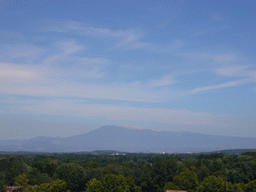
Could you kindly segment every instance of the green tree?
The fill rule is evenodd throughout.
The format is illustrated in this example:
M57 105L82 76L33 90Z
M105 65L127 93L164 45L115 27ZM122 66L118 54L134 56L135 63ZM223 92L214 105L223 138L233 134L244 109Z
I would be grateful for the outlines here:
M104 190L104 192L140 192L141 190L142 189L134 184L134 179L130 177L125 177L122 175L108 174L103 177L102 182L101 180Z
M86 167L84 171L85 177L85 183L89 182L90 180L94 178L98 180L101 180L104 176L104 169L101 167L93 169L91 168Z
M82 167L87 168L93 169L101 167L100 166L100 164L96 162L88 162L84 164L83 163Z
M29 180L26 174L21 174L23 175L19 175L14 178L14 184L17 186L21 186L22 188L26 188L28 185Z
M29 183L31 185L39 185L43 183L50 183L52 182L52 178L50 177L49 176L47 173L42 173L38 171L36 172L32 175L33 174L28 175L30 176L29 179L30 180Z
M4 186L6 185L5 174L2 172L0 172L0 192L4 192Z
M104 173L107 174L111 173L112 174L116 174L116 175L120 174L120 166L116 165L112 165L108 164L105 168L104 166Z
M153 189L152 175L151 173L152 169L152 165L150 163L146 163L142 164L140 161L140 163L136 162L138 163L132 163L128 166L124 166L122 169L123 171L123 175L132 177L133 179L134 177L135 183L136 185L141 187L142 191L146 191L149 192L153 191L156 192Z
M218 176L219 177L213 176L207 176L209 177L205 178L203 182L198 186L197 191L198 192L222 192L224 188L224 182L222 178Z
M245 192L255 192L256 190L256 180L252 180L254 181L250 181L250 182L246 184L246 188Z
M204 179L205 178L208 176L209 176L210 171L209 170L205 165L201 165L201 166L195 169L195 171L198 177L198 182L201 183Z
M70 190L66 190L66 185L67 185L65 181L57 179L58 180L56 180L51 183L44 183L40 185L31 186L24 190L23 192L47 192L45 191L50 192L70 192Z
M172 182L167 182L164 187L164 191L169 190L180 190L180 187L176 185Z
M46 159L45 159L42 164L42 171L43 173L47 173L50 177L52 177L58 165L59 164L57 159L53 159L50 158Z
M95 179L90 180L86 185L86 192L100 192L104 191L104 188L102 182L94 178Z
M55 179L60 179L66 181L67 185L67 189L69 189L72 191L76 191L83 190L85 187L85 180L84 169L80 165L72 163L64 163L57 167L55 173L53 177Z
M0 159L0 173L1 171L3 175L1 176L4 176L3 180L6 181L5 185L14 185L14 180L15 176L21 175L24 174L28 174L32 169L31 167L24 163L22 158L18 157L10 157L6 158Z
M179 173L180 169L182 169L182 162L178 162L175 158L167 158L169 159L159 160L153 164L152 171L152 175L154 186L151 187L153 188L152 190L157 192L158 191L162 191L166 183L172 181L175 174Z
M237 183L233 185L232 190L239 191L244 191L244 186L243 185L245 184L241 183Z
M174 176L173 181L174 184L180 188L178 189L187 190L192 189L192 190L196 188L198 184L198 179L196 173L193 171L184 171L179 174L180 175Z

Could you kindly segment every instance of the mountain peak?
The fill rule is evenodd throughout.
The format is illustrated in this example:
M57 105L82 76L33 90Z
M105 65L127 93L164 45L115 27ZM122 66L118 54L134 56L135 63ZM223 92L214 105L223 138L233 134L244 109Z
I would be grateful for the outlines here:
M149 130L156 131L160 132L158 131L164 131L160 129L155 129L143 127L137 126L123 125L121 127L129 129L142 130L146 130L144 129Z
M124 126L107 125L91 131L85 134L63 138L40 137L29 140L11 141L4 141L0 143L0 151L18 151L22 150L27 151L37 151L38 148L45 152L75 152L84 151L107 150L112 150L126 152L165 152L170 153L193 152L197 152L216 151L220 145L221 150L228 149L249 149L256 148L256 138L244 137L234 137L210 135L186 132L175 132L158 130L142 127L124 125Z

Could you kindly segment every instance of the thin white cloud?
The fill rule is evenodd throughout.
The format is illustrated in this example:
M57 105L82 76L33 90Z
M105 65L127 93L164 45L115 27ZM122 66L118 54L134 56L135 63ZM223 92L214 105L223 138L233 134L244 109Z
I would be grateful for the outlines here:
M248 72L248 74L255 82L256 80L256 70L252 70Z
M149 49L147 50L154 51L156 53L173 53L177 54L177 51L184 47L186 44L187 43L183 40L179 39L172 39L174 40L170 43L169 43L166 45L161 44L161 45L150 43L152 44L146 43L148 44L145 44L144 48Z
M55 45L58 49L59 50L63 52L65 54L69 54L67 55L78 52L85 49L85 46L79 45L78 45L76 41L72 40L68 40L70 41L62 41L55 44Z
M250 81L252 82L256 82L256 71L253 67L244 65L236 65L234 66L226 66L218 68L213 70L216 74L223 76L237 78L241 78L241 77L252 80Z
M249 83L251 81L247 79L243 79L241 80L231 81L217 85L213 85L202 87L197 88L193 89L190 92L189 90L189 94L191 94L203 92L214 90L226 88L231 87L233 87Z
M110 99L124 100L139 101L154 101L160 98L158 94L152 91L145 89L138 85L134 84L102 83L100 84L90 83L72 80L62 80L61 74L53 68L33 66L31 65L24 65L21 67L15 64L0 64L1 73L0 80L1 84L0 91L1 93L19 95L43 96L62 97L78 97L87 98Z
M48 54L43 58L36 58L39 62L39 64L27 64L21 63L17 64L13 63L0 63L0 82L2 85L0 88L0 93L19 95L38 96L61 97L79 97L86 98L109 99L119 100L138 101L148 102L159 101L168 97L168 91L156 91L151 88L173 84L174 80L168 76L164 76L160 79L153 80L145 85L140 83L132 82L127 83L125 82L115 83L112 81L105 81L107 71L105 69L110 61L104 58L89 58L76 55L84 50L84 46L79 45L75 41L71 40L72 41L64 41L56 44L54 51L50 52L50 47L47 51ZM25 59L30 56L26 54ZM19 59L19 54L15 56Z
M175 81L173 77L169 75L166 75L164 76L159 79L155 79L150 81L149 86L152 87L158 87L171 85L177 83L176 79Z
M85 98L106 99L136 101L151 102L164 101L171 96L174 97L181 94L169 89L156 90L155 88L171 85L177 82L172 75L165 75L158 79L149 80L145 79L141 81L145 84L135 81L127 83L123 82L114 83L105 79L107 71L104 67L109 63L108 59L102 58L90 58L79 55L82 52L86 50L86 46L79 44L73 40L58 42L54 44L54 49L43 50L39 47L29 45L18 47L11 47L18 52L11 53L14 58L22 58L26 61L35 53L34 60L38 61L39 65L30 64L23 62L27 64L4 63L0 63L0 80L2 85L0 88L0 93L19 95L45 96L54 97L78 97ZM241 73L246 79L235 80L217 85L212 85L203 87L199 87L187 92L188 94L192 94L242 85L249 82L248 78L255 79L255 70L250 70L246 67L238 66L232 68L228 67L215 69L215 74L226 76L237 76ZM236 58L234 54L214 54L196 53L193 57L205 60L226 61L230 62ZM113 32L107 29L93 29L108 36L123 37L130 34L127 43L139 40L134 36L129 33L123 32ZM177 41L177 47L182 46L183 42ZM79 26L74 25L74 30L80 30ZM42 56L44 50L48 55ZM6 51L5 48L1 54L4 55ZM99 78L102 81L92 81Z
M76 100L61 99L45 100L34 100L28 99L26 100L22 100L14 104L10 103L12 105L13 113L28 113L39 114L73 116L95 117L99 118L103 117L111 120L117 120L137 122L151 122L164 123L176 125L192 125L227 126L231 120L227 115L221 114L213 114L206 112L197 112L188 110L178 109L151 108L134 107L119 105L86 104L82 101Z
M211 20L216 22L217 21L221 21L225 19L221 16L216 14L212 14L211 16Z
M123 37L131 34L131 31L113 31L107 28L92 27L80 22L72 21L63 21L61 22L52 22L48 24L47 25L46 31L57 32L65 32L63 33L71 32L75 32L80 35L97 36L102 37L106 36L107 37Z
M70 40L68 41L64 41L56 43L55 44L54 54L50 54L44 59L43 64L50 65L55 65L59 62L62 62L68 59L68 57L72 56L72 60L74 57L74 53L80 52L81 51L85 49L85 46L78 45L74 40Z
M246 76L247 70L250 67L246 66L242 66L236 65L238 66L227 66L215 69L214 71L219 75L226 76L231 76L229 77L236 76Z
M8 43L17 41L21 41L25 40L25 36L24 38L23 34L17 32L9 31L0 31L0 38L2 43Z
M23 69L26 68L31 68L31 70L37 68L42 70L40 71L46 70L54 76L59 77L69 77L74 79L78 78L83 79L96 79L103 78L105 74L104 69L109 63L108 59L99 57L91 58L83 56L77 55L86 49L86 47L77 43L77 42L73 40L64 41L53 43L54 47L48 47L48 49L41 49L40 47L26 44L19 44L5 47L0 54L0 62L2 62L2 67L9 68L8 71L2 71L2 75L7 72L11 75L17 74L24 75L29 73Z
M146 46L147 44L139 41L141 37L145 36L144 35L141 31L133 29L123 30L112 30L107 28L93 27L87 25L80 22L70 21L65 21L61 22L53 22L49 23L43 28L47 31L51 32L74 33L78 35L85 36L90 36L100 38L111 38L115 41L115 46L109 50L122 47L131 49L136 48L141 48Z
M179 55L188 56L194 59L204 61L212 61L218 63L229 63L237 61L237 56L233 54L217 53L216 54L212 53L196 52L194 53L183 53Z
M0 62L14 62L18 63L22 61L24 63L33 63L33 64L37 63L39 59L41 59L46 53L47 55L47 50L36 46L24 43L20 43L18 44L12 45L8 45L2 44L4 45L0 46L1 50L0 55Z
M20 80L32 80L36 78L37 79L41 79L41 73L37 66L31 65L24 65L14 64L4 63L0 63L0 79L3 80L2 83L8 84L8 82L17 82Z

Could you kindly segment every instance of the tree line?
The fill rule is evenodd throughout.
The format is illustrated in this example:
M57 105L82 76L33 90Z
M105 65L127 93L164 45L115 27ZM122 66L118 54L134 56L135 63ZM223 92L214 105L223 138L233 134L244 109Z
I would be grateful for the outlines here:
M221 153L203 154L181 154L177 155L169 154L137 154L129 153L125 155L97 155L72 153L62 154L32 154L22 155L0 154L0 190L4 192L4 186L21 186L24 192L42 191L65 192L71 191L78 192L106 192L110 191L119 192L161 192L168 189L179 190L186 190L189 192L220 192L230 190L248 192L256 192L256 152L249 152L238 155L225 155Z

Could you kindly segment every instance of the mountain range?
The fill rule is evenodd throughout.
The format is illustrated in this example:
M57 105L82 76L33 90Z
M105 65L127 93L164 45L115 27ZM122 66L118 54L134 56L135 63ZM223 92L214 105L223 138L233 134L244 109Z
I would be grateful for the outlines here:
M163 153L161 152L172 153L199 152L215 151L219 149L223 150L232 149L256 149L256 138L250 137L239 137L223 136L200 134L201 133L182 132L160 131L146 129L132 129L124 127L112 126L104 126L84 134L80 135L63 138L57 137L39 137L23 140L12 140L0 141L0 151L29 151L52 152L77 152L101 150L112 150L126 152Z

